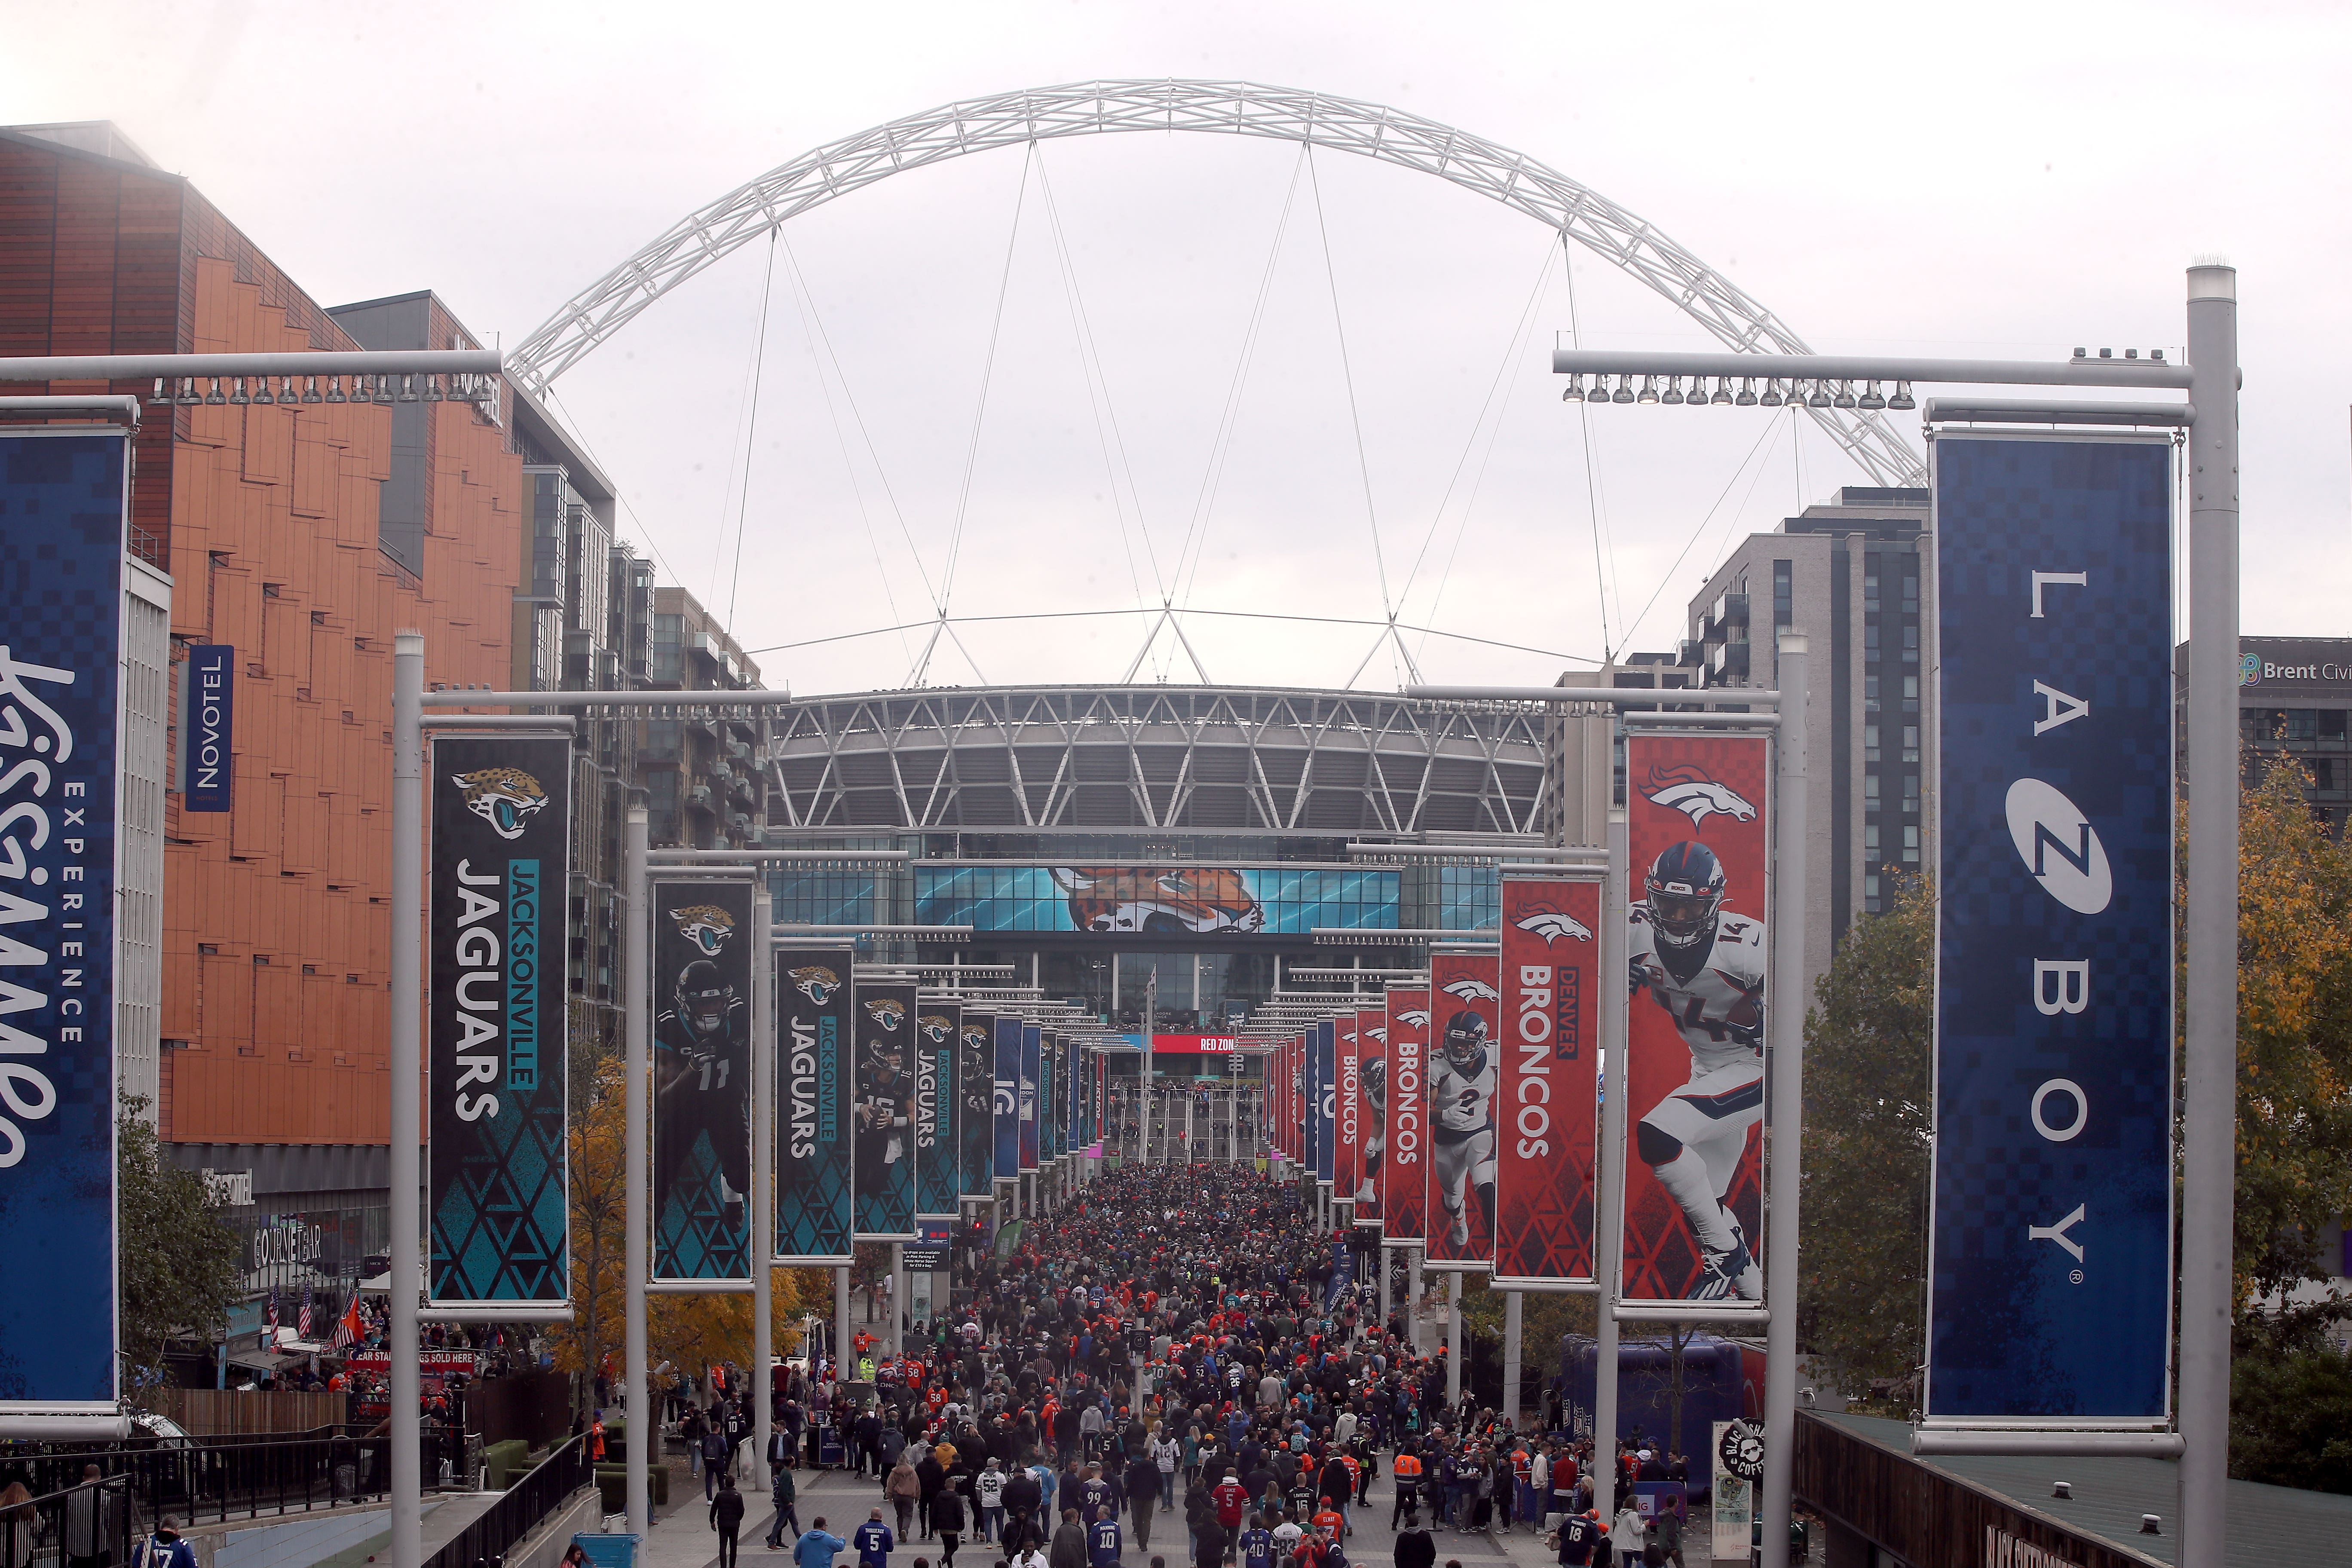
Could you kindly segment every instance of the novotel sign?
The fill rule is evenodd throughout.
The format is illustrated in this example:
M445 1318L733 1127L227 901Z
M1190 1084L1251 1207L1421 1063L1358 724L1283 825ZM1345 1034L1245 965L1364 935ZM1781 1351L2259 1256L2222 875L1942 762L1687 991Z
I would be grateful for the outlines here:
M234 771L234 647L228 645L192 645L182 673L181 701L178 718L179 782L184 812L226 813L231 810Z

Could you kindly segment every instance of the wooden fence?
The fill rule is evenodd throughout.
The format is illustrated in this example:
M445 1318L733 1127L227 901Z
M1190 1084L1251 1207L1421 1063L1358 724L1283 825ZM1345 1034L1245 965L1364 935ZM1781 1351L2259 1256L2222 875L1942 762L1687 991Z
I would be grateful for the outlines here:
M307 1433L345 1421L345 1395L341 1393L274 1392L167 1388L153 1390L152 1408L194 1434L202 1436Z

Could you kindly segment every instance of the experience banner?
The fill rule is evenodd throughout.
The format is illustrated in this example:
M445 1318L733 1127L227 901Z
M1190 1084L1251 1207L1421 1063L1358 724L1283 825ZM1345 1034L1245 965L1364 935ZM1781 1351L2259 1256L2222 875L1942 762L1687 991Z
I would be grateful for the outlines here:
M1315 1025L1312 1049L1312 1094L1308 1117L1315 1132L1314 1169L1317 1181L1328 1190L1335 1181L1337 1133L1337 1027L1335 1020L1327 1018Z
M1431 1268L1467 1273L1488 1269L1493 1258L1496 1145L1496 1097L1498 1085L1497 1038L1499 959L1496 950L1433 951L1431 1044L1428 1054L1432 1141L1424 1265Z
M917 988L913 982L886 982L861 985L857 1000L856 1109L855 1199L857 1241L917 1240L916 1214L915 1049Z
M1362 1131L1352 1215L1355 1225L1377 1230L1380 1225L1380 1170L1386 1150L1387 1026L1385 1007L1360 1010L1357 1015L1358 1073L1362 1100Z
M1338 1016L1332 1022L1335 1040L1333 1185L1335 1201L1352 1204L1359 1180L1363 1127L1361 1089L1358 1049L1358 1015L1353 1011Z
M992 1122L993 1139L992 1180L1001 1183L1016 1182L1021 1170L1021 1084L1025 1026L1018 1016L998 1016L994 1021Z
M1501 1016L1504 1022L1499 1081L1501 1110L1496 1158L1495 1288L1544 1289L1594 1282L1595 1160L1599 1086L1597 1075L1599 975L1597 934L1601 928L1601 879L1597 874L1506 873L1501 880Z
M920 1005L916 1041L916 1171L918 1218L955 1218L959 1213L961 1182L958 1129L960 1102L958 1051L961 1023L961 1005L933 1001Z
M852 1199L857 1110L852 1055L855 1037L854 946L844 944L780 946L775 952L777 1110L775 1177L776 1263L799 1266L839 1265L852 1261L855 1223Z
M1040 1168L1042 1131L1039 1116L1043 1059L1043 1033L1041 1026L1024 1024L1020 1061L1019 1170L1025 1174Z
M1758 734L1643 732L1627 738L1630 911L1627 1120L1631 1129L1623 1182L1622 1300L1631 1301L1722 1300L1728 1314L1762 1300L1761 1150L1764 1086L1770 742Z
M652 879L656 1018L652 1033L653 1141L650 1194L653 1277L660 1280L748 1280L751 1277L748 1216L751 1142L751 885L745 878L662 876Z
M2168 1416L2172 1282L2173 829L2172 451L2168 437L1954 437L1934 442L1939 714L1937 721L1937 987L1927 1419L2147 1426Z
M427 767L432 836L429 860L429 1100L426 1199L430 1233L427 1291L436 1305L495 1301L562 1306L569 1301L566 991L572 742L542 734L473 734L434 739Z
M1431 1018L1430 992L1426 987L1393 986L1387 991L1388 1081L1383 1138L1385 1152L1380 1173L1381 1232L1386 1242L1416 1248L1425 1245L1430 1137L1428 1121L1427 1057Z
M118 865L117 778L121 743L130 437L84 426L13 426L0 433L0 591L7 610L0 653L0 845L8 881L0 889L0 960L7 984L0 1026L0 1409L113 1411L118 1398L115 968ZM35 1510L23 1508L0 1527L14 1550L30 1553ZM153 625L152 659L166 658L165 627Z
M961 1187L959 1197L983 1200L992 1197L994 1130L992 1119L995 1018L991 1015L964 1011L961 1016L957 1079L959 1098L957 1126Z

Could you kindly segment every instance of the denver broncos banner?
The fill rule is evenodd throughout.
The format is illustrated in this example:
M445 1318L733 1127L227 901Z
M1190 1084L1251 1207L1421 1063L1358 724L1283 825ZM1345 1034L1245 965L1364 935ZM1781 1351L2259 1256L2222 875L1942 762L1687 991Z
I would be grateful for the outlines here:
M1431 1163L1424 1267L1443 1271L1473 1272L1490 1268L1493 1257L1497 1136L1496 1115L1499 957L1489 951L1433 951L1429 1066L1431 1127Z
M992 1016L966 1011L961 1016L957 1081L959 1101L957 1121L961 1197L985 1201L992 1196L994 1131L992 1110L996 1021Z
M1427 1183L1430 1145L1427 1057L1431 1017L1431 992L1425 987L1398 986L1387 991L1386 1024L1388 1041L1384 1151L1379 1173L1381 1228L1384 1240L1402 1247L1419 1247L1425 1244Z
M911 981L860 985L857 997L856 1168L854 1181L856 1240L919 1240L916 1226L915 1036L917 1031L917 988Z
M774 953L776 1012L775 1261L782 1266L843 1265L852 1260L854 1146L857 1110L852 1054L855 1038L854 947L839 945L779 947Z
M566 1030L571 742L563 737L477 735L433 739L426 773L431 803L428 1214L430 1226L429 1297L434 1303L525 1302L561 1306L569 1299Z
M1357 1013L1348 1012L1333 1019L1335 1045L1333 1188L1336 1202L1352 1204L1360 1178L1363 1121Z
M1388 1031L1385 1007L1357 1012L1358 1079L1362 1100L1362 1130L1352 1213L1355 1225L1378 1230L1381 1221L1379 1196L1380 1168L1385 1154L1386 1048Z
M1759 735L1636 732L1626 740L1630 882L1634 901L1629 912L1628 1122L1633 1130L1623 1181L1623 1258L1620 1299L1628 1301L1722 1300L1728 1310L1762 1300L1761 1174L1769 848L1767 808L1771 742Z
M1597 958L1602 883L1597 875L1505 874L1501 885L1501 1041L1496 1196L1495 1286L1541 1289L1594 1281L1594 1179L1598 1101L1596 1009L1602 994Z
M653 1144L650 1197L653 1277L664 1280L750 1279L751 1094L751 888L747 879L656 877L653 882L656 1020L652 1033Z
M1015 1183L1021 1172L1021 1119L1019 1111L1025 1026L1018 1016L998 1016L994 1021L994 1056L992 1116L993 1155L992 1165L993 1182Z
M961 1009L958 1004L933 1002L920 1005L916 1041L916 1166L918 1218L954 1218L959 1211L961 1193L961 1146L957 1136L960 1107L958 1051L961 1022Z

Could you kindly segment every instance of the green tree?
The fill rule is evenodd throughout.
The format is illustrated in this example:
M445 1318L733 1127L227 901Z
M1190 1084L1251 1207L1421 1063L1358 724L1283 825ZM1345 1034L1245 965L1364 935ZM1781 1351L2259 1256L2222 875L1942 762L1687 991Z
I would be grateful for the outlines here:
M208 1336L224 1321L239 1282L239 1245L195 1174L164 1162L153 1130L143 1120L144 1098L125 1096L119 1110L117 1131L119 1346L127 1383L135 1387L161 1384L165 1347L177 1333Z
M1800 1331L1825 1380L1858 1399L1878 1385L1881 1404L1901 1413L1923 1354L1924 1286L1930 1171L1934 910L1932 890L1923 879L1899 885L1891 911L1855 922L1820 982L1805 1026L1805 1092Z

